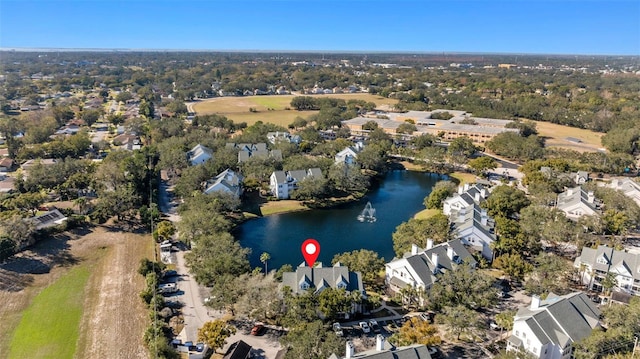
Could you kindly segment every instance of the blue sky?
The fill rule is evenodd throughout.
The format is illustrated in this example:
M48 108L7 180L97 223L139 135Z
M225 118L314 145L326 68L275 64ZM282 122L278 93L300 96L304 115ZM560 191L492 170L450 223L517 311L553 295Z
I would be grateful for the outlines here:
M640 54L640 1L612 0L540 0L536 1L514 0L433 1L429 0L392 1L382 0L266 0L260 1L238 0L139 0L117 1L95 0L0 0L0 47L173 49L238 50L398 51L419 52L478 52L568 54Z

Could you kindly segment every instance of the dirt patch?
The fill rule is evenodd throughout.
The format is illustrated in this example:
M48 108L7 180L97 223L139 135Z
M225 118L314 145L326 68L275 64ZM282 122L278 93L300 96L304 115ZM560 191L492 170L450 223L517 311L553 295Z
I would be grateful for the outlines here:
M152 255L152 245L149 236L124 232L113 226L95 226L66 232L41 241L28 250L21 253L0 266L0 317L0 359L7 356L12 333L20 321L23 312L40 291L68 272L70 268L80 263L88 263L93 269L87 288L84 312L80 330L80 335L76 357L83 358L93 356L111 358L136 358L149 356L142 343L142 336L148 319L147 312L137 293L142 289L144 279L136 273L140 258Z

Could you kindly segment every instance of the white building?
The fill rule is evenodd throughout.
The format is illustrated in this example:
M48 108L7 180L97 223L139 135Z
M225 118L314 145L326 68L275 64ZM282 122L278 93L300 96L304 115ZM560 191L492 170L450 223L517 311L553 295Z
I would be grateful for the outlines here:
M454 211L458 211L473 205L474 203L479 204L485 200L489 195L489 191L481 184L464 184L464 186L458 186L458 192L452 196L447 198L443 201L443 213L448 216Z
M599 214L599 207L595 200L594 193L591 191L587 192L579 186L578 187L570 188L558 195L557 200L556 207L565 213L567 218L575 220L583 216L591 216Z
M545 301L536 296L532 297L531 306L520 308L514 318L512 334L507 341L507 350L522 350L532 354L535 358L546 359L565 359L572 358L573 350L572 344L583 339L589 335L593 329L599 326L600 311L584 292L576 292L562 296L550 293Z
M636 253L631 253L626 251L616 250L605 245L599 245L596 249L584 247L581 254L574 262L574 267L578 269L582 279L583 284L587 285L590 290L603 291L603 281L608 272L614 275L617 284L612 290L622 292L633 295L640 295L640 254Z
M481 208L478 204L474 203L471 205L458 211L452 211L449 219L453 227L452 234L454 238L459 239L466 245L470 246L481 253L483 257L490 261L493 261L493 254L492 243L496 241L497 237L495 233L495 222L487 213L486 209Z
M349 165L356 164L357 160L357 156L359 152L361 152L364 148L364 142L359 142L352 146L347 147L335 155L335 163L343 163Z
M626 196L630 198L636 202L640 207L640 183L636 182L629 178L623 178L619 179L613 179L608 187L615 189L622 192Z
M270 188L272 195L279 199L289 199L290 193L298 187L298 183L309 177L322 178L322 172L318 167L305 170L281 171L274 171L270 177Z
M346 341L345 356L339 356L334 353L327 359L432 359L428 346L417 344L400 347L395 347L386 341L384 337L379 333L376 337L376 347L373 349L361 352L356 352L353 342L349 341Z
M187 153L188 159L191 165L197 165L202 164L213 157L213 151L207 147L200 144L195 146Z
M397 292L408 286L418 289L428 290L436 281L438 276L445 271L456 269L457 265L467 260L475 267L476 262L460 240L454 240L433 246L433 240L427 240L427 249L420 249L417 245L412 245L412 249L410 253L406 253L402 258L395 258L385 265L385 280L391 290Z
M208 194L216 192L222 192L231 194L237 198L241 197L242 191L242 186L243 176L235 172L230 169L227 169L206 183L203 193Z

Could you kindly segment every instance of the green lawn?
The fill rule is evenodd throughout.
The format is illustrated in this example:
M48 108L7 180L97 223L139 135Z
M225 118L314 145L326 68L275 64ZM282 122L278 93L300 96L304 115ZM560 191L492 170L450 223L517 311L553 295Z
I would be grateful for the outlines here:
M425 209L414 215L415 220L416 219L427 219L434 216L439 213L441 213L443 212L439 209Z
M76 346L79 334L79 329L84 303L84 289L90 274L89 268L85 265L71 269L71 270L37 295L30 306L24 312L20 322L14 333L10 343L10 349L8 357L17 359L28 358L32 359L39 358L73 358L76 351Z
M274 214L292 212L296 211L307 210L308 208L298 201L290 200L282 200L278 201L271 201L264 204L260 206L261 212L263 216L271 215Z
M475 183L477 178L474 174L463 172L454 172L448 175L454 180L454 182L458 181L458 185L462 185L466 183Z

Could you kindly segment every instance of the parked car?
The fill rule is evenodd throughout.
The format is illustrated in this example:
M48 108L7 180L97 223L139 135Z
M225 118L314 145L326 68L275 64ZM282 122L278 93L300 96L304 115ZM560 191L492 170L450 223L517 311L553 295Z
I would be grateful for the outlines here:
M362 321L363 322L359 322L359 325L362 330L364 334L366 334L370 333L371 330L369 326L366 322Z
M496 322L492 321L491 321L489 325L492 330L499 330L501 329L499 325Z
M262 335L265 329L265 328L263 324L256 324L251 330L250 334L254 336Z
M370 321L369 319L369 325L371 330L375 333L380 333L381 330L379 325L375 319L371 319Z
M434 321L435 312L427 312L425 313L421 313L420 316L421 319L428 322L432 324Z
M175 270L168 270L163 273L163 278L168 278L173 277L178 275L178 272Z
M332 325L334 333L339 336L343 336L344 335L344 331L340 324L341 323L335 322L337 323L333 323L333 325Z

